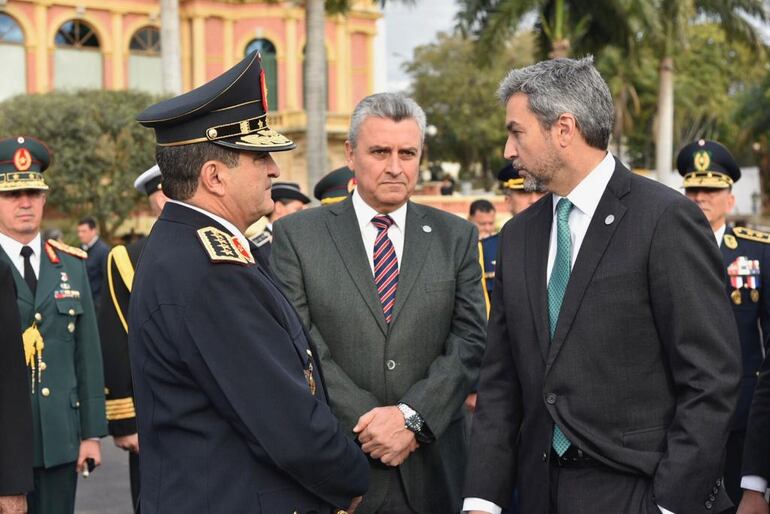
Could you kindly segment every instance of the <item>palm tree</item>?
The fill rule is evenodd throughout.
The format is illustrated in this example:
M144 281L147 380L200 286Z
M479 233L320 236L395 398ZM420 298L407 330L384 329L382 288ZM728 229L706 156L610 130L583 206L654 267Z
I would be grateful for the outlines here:
M645 37L656 50L659 59L659 86L657 116L656 147L656 169L658 174L670 172L673 168L674 75L674 55L687 49L686 26L698 20L706 20L718 23L729 39L743 42L759 49L763 48L760 36L756 28L747 20L747 16L763 22L768 20L763 0L638 0L638 6L643 14L641 18L646 25Z
M174 95L179 95L182 91L181 76L181 60L180 45L179 0L161 0L161 55L163 74L162 81L165 94Z
M328 170L327 157L326 110L327 95L325 31L325 9L324 0L305 0L305 14L306 42L304 70L305 91L304 104L307 119L306 142L306 156L308 179L310 185L317 183ZM348 5L338 6L346 10Z

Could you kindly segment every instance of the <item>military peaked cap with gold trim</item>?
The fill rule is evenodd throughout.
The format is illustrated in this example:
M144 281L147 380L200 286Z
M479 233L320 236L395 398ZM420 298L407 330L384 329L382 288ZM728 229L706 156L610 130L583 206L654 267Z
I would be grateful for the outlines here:
M340 202L344 200L351 195L356 185L356 181L354 173L347 166L343 166L328 173L314 186L314 196L324 205Z
M44 180L43 173L49 166L51 159L51 153L45 144L33 138L19 136L0 139L0 192L19 190L49 190Z
M266 80L257 51L251 53L239 63L215 79L189 92L153 105L140 114L137 119L141 124L154 129L158 146L175 146L205 142L209 142L230 148L243 151L274 152L295 149L295 143L268 127L267 114L268 110Z
M509 163L498 172L498 179L504 192L507 190L524 190L524 178L520 176L518 170L513 167L511 163Z
M729 188L741 178L741 172L739 167L732 155L726 147L715 141L701 139L685 146L679 153L677 159L677 169L684 178L683 188L700 188L723 189Z

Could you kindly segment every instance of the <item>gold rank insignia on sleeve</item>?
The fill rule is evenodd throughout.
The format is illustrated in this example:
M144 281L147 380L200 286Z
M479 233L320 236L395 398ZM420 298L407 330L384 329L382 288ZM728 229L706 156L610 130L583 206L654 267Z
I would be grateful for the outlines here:
M198 236L212 263L218 263L225 262L242 264L246 265L254 263L254 259L242 245L231 235L214 227L205 227L197 231Z
M734 227L733 231L736 236L740 238L764 243L770 243L770 233L763 232L756 230L750 229L743 227Z
M128 419L136 417L135 408L133 400L130 396L125 398L106 400L106 416L108 421L116 421L124 419Z
M58 250L81 259L87 259L88 255L86 252L81 249L74 247L70 246L59 241L54 239L48 239L46 243L52 246Z

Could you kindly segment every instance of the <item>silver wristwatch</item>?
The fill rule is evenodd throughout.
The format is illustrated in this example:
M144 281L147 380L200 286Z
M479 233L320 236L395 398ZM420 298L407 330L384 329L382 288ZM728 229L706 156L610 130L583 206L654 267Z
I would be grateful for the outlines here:
M399 403L397 406L398 408L404 416L405 420L405 427L409 430L418 435L422 431L424 424L422 417L413 409L404 403Z

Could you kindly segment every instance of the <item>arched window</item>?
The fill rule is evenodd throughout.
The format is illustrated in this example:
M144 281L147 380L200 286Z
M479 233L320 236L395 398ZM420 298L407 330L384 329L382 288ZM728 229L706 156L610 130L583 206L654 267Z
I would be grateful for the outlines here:
M259 38L252 40L245 48L245 56L256 50L260 52L262 65L266 76L266 85L268 92L268 106L270 111L278 111L278 82L277 53L274 44L268 39Z
M87 22L80 20L69 20L61 25L55 36L54 87L60 89L102 88L103 82L103 62L99 39L94 29Z
M163 92L161 48L160 33L158 28L150 26L139 28L132 36L129 47L129 67L128 84L129 88L158 94Z
M0 101L15 95L26 93L26 56L24 46L24 35L22 29L15 19L5 13L0 13L0 61L6 71L3 75L3 80L0 80Z
M325 82L327 93L325 106L324 106L327 111L329 107L331 95L332 93L329 88L329 72L328 57L328 53L326 54L327 58L324 62L325 75ZM306 70L305 58L306 54L306 46L303 46L302 52L303 58L303 108L306 102L306 84L307 82L305 78Z

